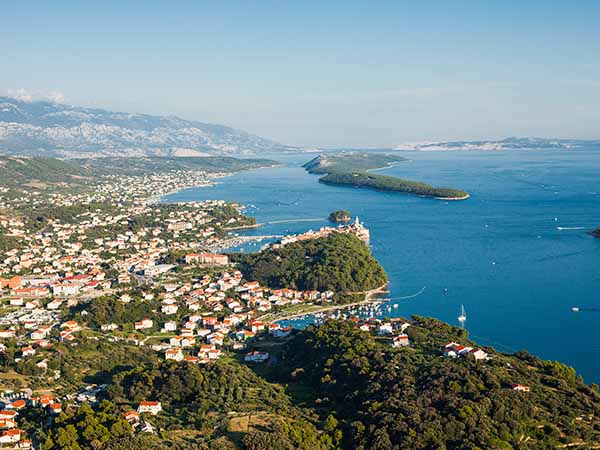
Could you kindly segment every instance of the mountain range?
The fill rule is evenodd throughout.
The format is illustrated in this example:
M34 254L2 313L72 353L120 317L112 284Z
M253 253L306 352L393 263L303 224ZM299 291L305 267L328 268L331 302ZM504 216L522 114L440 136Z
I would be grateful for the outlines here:
M186 120L172 116L161 116L115 112L102 109L80 107L46 101L24 101L9 97L0 97L0 153L51 156L55 157L142 156L189 156L222 155L238 156L298 151L298 148L288 146L239 130L225 126Z
M519 149L533 149L537 150L548 149L564 149L566 150L587 147L596 147L600 146L600 140L562 139L527 137L510 137L502 140L475 140L453 141L442 142L438 141L429 141L413 143L407 143L399 145L394 149L399 150L436 151L469 150L480 150L497 151Z

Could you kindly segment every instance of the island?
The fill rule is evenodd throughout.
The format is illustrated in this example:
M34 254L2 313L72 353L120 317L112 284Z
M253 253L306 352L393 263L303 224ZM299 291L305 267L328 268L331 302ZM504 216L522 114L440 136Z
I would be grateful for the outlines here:
M469 198L469 194L462 190L450 188L435 187L428 184L385 175L373 174L371 171L388 167L406 159L394 155L374 153L357 153L353 152L333 155L320 155L302 166L311 174L325 174L318 181L325 184L369 188L381 191L408 193L443 200L464 200Z
M328 219L329 221L334 222L346 222L350 221L351 217L350 216L350 212L346 210L338 210L329 214Z

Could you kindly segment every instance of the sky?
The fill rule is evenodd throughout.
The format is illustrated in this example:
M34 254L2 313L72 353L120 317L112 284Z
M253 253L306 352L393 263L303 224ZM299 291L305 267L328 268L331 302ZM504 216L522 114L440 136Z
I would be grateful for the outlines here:
M232 126L291 145L329 147L386 147L414 141L500 138L514 136L600 138L600 1L506 0L454 1L310 1L233 0L215 1L54 1L4 0L0 2L0 93L31 98L51 98L75 105L100 107L120 111L168 115Z

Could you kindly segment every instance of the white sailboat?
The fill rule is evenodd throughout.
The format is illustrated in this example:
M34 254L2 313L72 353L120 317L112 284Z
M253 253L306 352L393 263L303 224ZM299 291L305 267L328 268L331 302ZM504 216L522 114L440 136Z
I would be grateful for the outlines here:
M466 312L464 308L464 305L461 305L461 313L458 317L458 321L461 323L461 326L464 326L464 323L467 319Z

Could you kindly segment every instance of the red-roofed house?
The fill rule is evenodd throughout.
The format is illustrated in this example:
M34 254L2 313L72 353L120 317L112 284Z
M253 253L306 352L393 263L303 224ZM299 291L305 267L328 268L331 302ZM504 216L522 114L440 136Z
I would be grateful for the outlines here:
M0 444L7 444L19 442L21 439L21 434L24 433L22 430L14 429L16 430L9 430L3 431L0 435Z
M139 405L137 411L139 413L149 413L153 415L155 415L159 413L162 409L161 402L155 401L142 401Z

